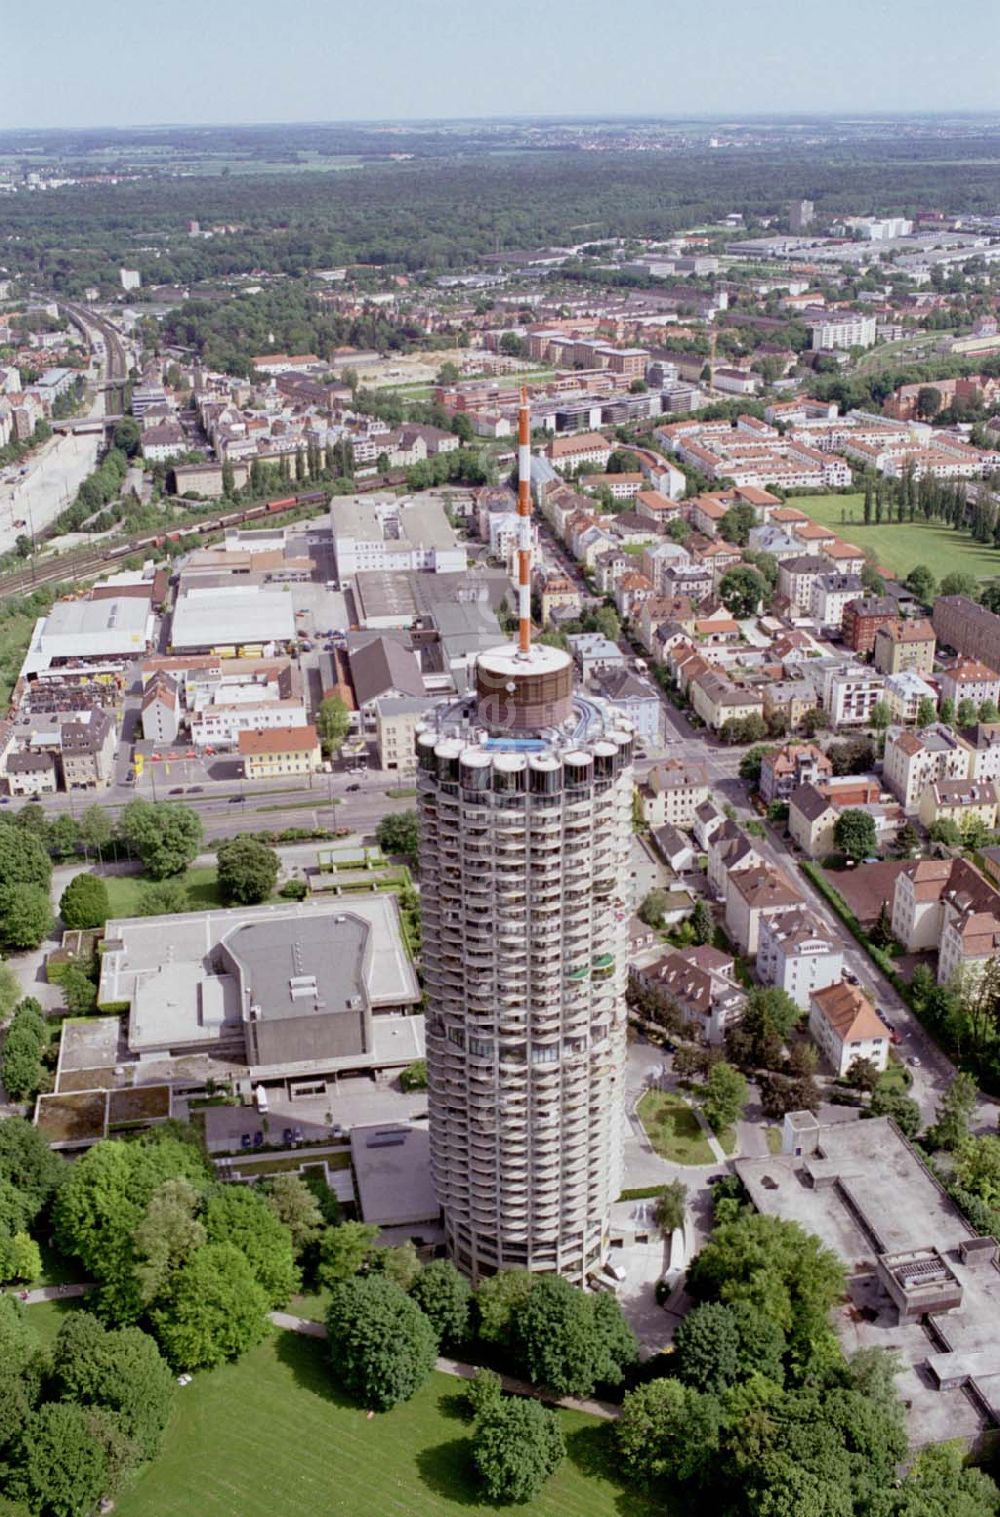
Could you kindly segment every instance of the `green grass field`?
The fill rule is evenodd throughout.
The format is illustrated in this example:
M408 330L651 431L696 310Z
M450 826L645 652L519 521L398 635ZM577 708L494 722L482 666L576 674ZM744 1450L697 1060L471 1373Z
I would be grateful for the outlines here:
M786 503L801 510L815 521L836 531L841 537L862 549L873 549L880 565L903 579L916 564L926 564L938 580L952 572L970 573L980 580L1000 576L1000 550L974 542L971 537L942 524L921 522L866 525L863 520L863 493L791 497Z
M27 1321L45 1348L51 1348L63 1321L68 1313L81 1307L84 1298L78 1298L41 1302L26 1307Z
M660 1156L675 1163L690 1165L707 1165L713 1163L713 1155L704 1132L689 1105L678 1095L657 1090L648 1090L639 1101L637 1109L639 1117L653 1147Z
M281 1332L239 1362L195 1377L192 1384L178 1392L178 1404L160 1456L116 1503L117 1517L337 1517L442 1517L481 1505L470 1470L469 1425L464 1419L459 1381L437 1374L409 1403L372 1418L332 1387L323 1360L323 1345ZM671 1517L661 1497L655 1501L618 1483L612 1427L585 1416L559 1412L569 1453L539 1498L522 1509L532 1517Z
M142 901L146 892L154 882L141 875L105 876L113 917L126 917L139 915ZM223 905L216 884L216 868L211 865L190 867L181 878L186 890L192 911L218 908Z

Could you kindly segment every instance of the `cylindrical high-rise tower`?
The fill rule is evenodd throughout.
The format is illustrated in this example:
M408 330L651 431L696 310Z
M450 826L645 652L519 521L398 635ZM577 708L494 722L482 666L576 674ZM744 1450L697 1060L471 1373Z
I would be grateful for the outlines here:
M626 1034L625 1007L628 859L631 837L631 730L609 707L574 694L572 660L561 650L530 644L530 428L527 393L523 390L519 430L518 639L478 657L475 694L432 711L417 736L423 946L432 1171L452 1257L474 1280L505 1266L560 1273L581 1284L606 1258L610 1206L621 1186Z
M610 1206L621 1188L626 1038L625 986L633 741L628 725L608 707L573 693L572 663L564 651L519 641L479 657L476 695L433 710L417 736L423 941L432 1168L451 1255L472 1280L511 1265L561 1274L580 1284L606 1257Z

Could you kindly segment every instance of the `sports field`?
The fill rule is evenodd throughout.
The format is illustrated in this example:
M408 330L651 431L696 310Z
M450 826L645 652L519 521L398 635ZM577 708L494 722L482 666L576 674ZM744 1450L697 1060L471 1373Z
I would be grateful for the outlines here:
M873 549L880 565L902 579L917 564L928 565L938 581L949 572L964 572L983 580L1000 576L1000 550L974 542L971 536L939 523L896 523L865 526L863 519L863 494L859 493L792 497L786 503L801 510L817 522L834 530L845 540L865 549Z
M481 1506L469 1466L469 1424L464 1420L459 1381L438 1374L407 1404L372 1418L332 1388L324 1363L322 1343L282 1332L236 1363L195 1377L192 1384L178 1391L178 1404L160 1456L116 1503L117 1517L337 1517L442 1517ZM681 1517L681 1511L623 1486L614 1476L613 1432L610 1425L581 1415L560 1412L568 1456L539 1498L521 1509L532 1517Z

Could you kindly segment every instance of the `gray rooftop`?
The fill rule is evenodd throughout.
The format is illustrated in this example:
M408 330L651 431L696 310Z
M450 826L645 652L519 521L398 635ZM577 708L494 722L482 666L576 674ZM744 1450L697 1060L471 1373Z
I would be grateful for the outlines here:
M428 1129L426 1125L388 1123L354 1127L351 1132L351 1153L363 1221L387 1226L437 1221L440 1210L431 1179Z

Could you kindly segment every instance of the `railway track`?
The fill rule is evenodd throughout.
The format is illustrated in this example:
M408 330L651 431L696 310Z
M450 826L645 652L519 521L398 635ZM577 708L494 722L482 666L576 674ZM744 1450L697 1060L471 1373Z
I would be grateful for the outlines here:
M166 525L158 531L147 531L118 543L104 543L100 547L80 549L0 576L0 598L28 592L41 585L96 577L130 554L162 546L165 540L177 541L182 537L206 536L230 526L262 524L283 512L330 501L329 491L319 490L288 497L283 500L259 503L242 511L229 511L209 518ZM356 493L361 494L380 489L391 489L404 481L398 472L359 483Z

